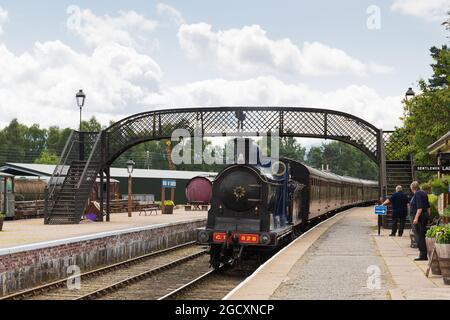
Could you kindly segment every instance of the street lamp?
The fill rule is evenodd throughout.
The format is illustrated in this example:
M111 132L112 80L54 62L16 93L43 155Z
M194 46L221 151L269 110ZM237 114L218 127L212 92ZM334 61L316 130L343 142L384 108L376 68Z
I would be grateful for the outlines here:
M80 110L80 117L79 130L81 133L81 129L82 113L82 109L84 105L86 97L85 93L80 89L76 95L76 98L77 104Z
M411 89L413 88L409 87L405 94L405 98L407 102L409 100L413 98L414 98L415 94L415 92Z
M133 171L135 163L132 159L131 159L126 162L127 170L129 175L128 180L128 217L132 217L132 192L131 175Z

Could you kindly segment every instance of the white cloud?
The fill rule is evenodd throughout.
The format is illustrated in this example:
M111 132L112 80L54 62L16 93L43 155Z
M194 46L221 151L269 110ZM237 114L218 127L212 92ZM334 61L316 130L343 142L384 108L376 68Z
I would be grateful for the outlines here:
M224 71L251 73L261 74L270 71L299 75L325 75L346 73L360 75L366 75L370 73L389 72L393 70L389 67L372 63L364 63L346 53L342 50L330 47L318 42L305 42L303 48L299 48L288 39L273 40L268 37L265 31L258 25L245 26L241 29L232 29L214 32L209 24L202 23L188 25L184 24L179 27L178 37L181 48L192 58L196 58L202 61L209 61Z
M147 24L141 16L122 12L118 17L98 17L84 10L82 28L77 31L93 49L90 53L80 52L59 41L36 42L29 51L19 54L10 51L5 44L0 43L0 100L1 127L15 117L27 124L38 123L42 126L56 125L76 128L78 124L78 112L73 95L81 88L87 93L86 105L83 111L83 119L94 115L105 124L111 119L117 120L131 114L156 108L235 105L264 105L313 106L339 110L360 116L370 122L388 129L399 124L398 118L402 111L400 103L401 97L384 97L369 87L355 85L327 92L312 89L302 83L288 84L272 76L263 76L241 81L230 81L222 79L200 81L172 87L161 87L162 72L158 64L147 54L140 53L135 43L140 39L130 30L153 31L152 23ZM383 67L361 63L340 50L331 48L319 43L306 43L301 50L288 39L274 41L267 38L264 31L257 26L247 27L215 33L205 24L180 27L180 34L188 31L183 46L189 52L203 54L212 50L224 67L256 69L277 69L312 74L335 73L350 70L358 74L369 73L372 69ZM102 39L103 32L107 38Z
M94 14L90 9L85 10L75 11L73 16L69 18L68 25L69 29L83 41L88 45L94 47L100 45L114 43L120 44L125 46L136 47L142 43L147 44L148 40L148 33L153 31L157 28L158 22L148 19L143 16L138 14L134 11L119 11L118 16L114 17L108 15L98 16Z
M3 26L8 20L8 11L4 9L0 6L0 36L3 32Z
M119 115L130 114L145 109L141 103L149 92L157 91L162 73L158 64L147 55L139 54L135 49L115 44L109 44L96 47L92 54L88 55L77 52L59 41L36 43L31 51L16 56L4 44L0 44L0 111L3 120L8 121L15 117L28 124L37 122L45 126L53 124L76 126L77 113L74 95L77 90L83 88L87 94L86 106L84 110L86 116L94 114L106 121Z
M165 17L174 24L178 26L184 23L185 21L180 11L173 7L164 3L159 3L157 6L157 11L158 15Z
M88 53L77 51L60 41L36 42L31 50L18 54L11 52L6 45L0 42L0 105L1 118L0 125L4 125L14 117L28 124L37 122L44 126L55 125L77 127L77 109L74 96L79 89L83 89L87 95L86 107L82 110L85 118L94 115L104 122L147 109L141 103L150 92L158 91L162 75L159 65L147 54L140 53L136 45L143 33L153 31L156 25L153 21L148 20L132 11L126 12L120 11L117 17L103 16L96 16L89 10L79 11L80 28L70 29L82 38L88 46L92 46L92 51Z
M237 105L252 106L264 105L269 106L308 106L343 111L358 116L383 129L390 129L401 124L399 118L402 114L401 96L383 97L373 89L363 85L351 85L344 88L326 92L312 89L304 84L287 84L273 77L258 77L252 79L240 81L230 81L222 79L206 80L168 88L163 88L160 93L150 94L146 100L146 104L155 108L162 106L179 107L202 106L233 106Z
M445 18L447 13L450 9L450 4L448 0L393 0L391 10L418 17L426 20L435 21L443 21Z

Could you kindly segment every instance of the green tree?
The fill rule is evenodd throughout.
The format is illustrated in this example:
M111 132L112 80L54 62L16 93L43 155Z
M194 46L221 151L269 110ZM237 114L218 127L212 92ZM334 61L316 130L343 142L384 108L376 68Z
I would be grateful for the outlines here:
M401 149L396 156L398 159L404 159L412 155L413 159L416 164L434 164L437 160L428 154L427 147L443 135L450 130L450 92L449 88L450 78L450 51L448 45L444 45L439 48L434 46L430 50L430 54L433 61L431 65L433 72L432 76L427 80L419 79L420 94L416 95L414 98L404 102L404 111L403 126L395 129L394 138L407 140L408 144ZM450 19L443 23L448 31L450 28Z
M406 115L403 121L403 129L396 130L404 130L407 132L410 145L404 149L404 153L411 153L416 163L421 164L427 164L434 163L435 159L428 154L427 147L443 135L450 130L450 97L449 84L450 80L449 76L450 68L450 50L446 45L438 49L434 47L431 50L431 55L435 62L432 66L433 70L433 75L428 81L422 80L419 81L421 92L412 99L404 102L405 112Z
M307 163L312 166L318 169L322 169L322 164L325 168L328 166L331 172L341 175L354 177L363 179L378 180L378 167L368 156L358 149L344 142L333 141L329 143L323 143L320 147L314 146L310 148L307 157Z
M55 164L55 165L59 163L59 157L55 154L51 152L47 151L43 151L38 158L34 160L34 163L39 164Z
M101 131L102 127L102 126L97 120L95 116L93 116L87 121L82 121L81 124L81 131L88 132L97 132Z

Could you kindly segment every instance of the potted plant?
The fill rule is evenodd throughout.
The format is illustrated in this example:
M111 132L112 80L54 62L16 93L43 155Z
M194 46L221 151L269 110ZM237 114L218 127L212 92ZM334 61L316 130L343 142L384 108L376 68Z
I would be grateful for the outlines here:
M426 236L426 244L428 253L428 257L430 261L431 260L434 246L435 246L436 236L437 233L443 232L445 228L442 226L434 225L427 231ZM437 275L441 275L441 271L438 259L434 259L432 262L431 266L431 270L432 274Z
M432 193L437 196L438 196L444 192L447 192L447 188L443 181L439 179L434 179L431 183Z
M3 212L0 212L0 231L2 231L3 226L3 222L6 216Z
M436 250L439 260L439 264L443 278L445 284L450 285L450 225L447 224L443 229L442 232L436 232Z
M165 202L164 200L164 209L163 214L173 214L174 206L174 202L170 200L166 200Z
M450 205L444 209L443 214L443 219L444 223L448 223L448 222L450 218Z
M430 183L424 183L420 185L420 189L421 189L428 194L430 194L432 192L432 188Z

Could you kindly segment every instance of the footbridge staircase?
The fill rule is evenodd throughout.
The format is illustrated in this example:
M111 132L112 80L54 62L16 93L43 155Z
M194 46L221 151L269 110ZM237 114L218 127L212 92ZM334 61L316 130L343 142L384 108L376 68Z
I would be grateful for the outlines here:
M101 168L100 135L99 133L72 131L68 139L60 157L60 162L56 167L47 185L45 192L44 224L75 224L79 223L84 211L91 191Z

